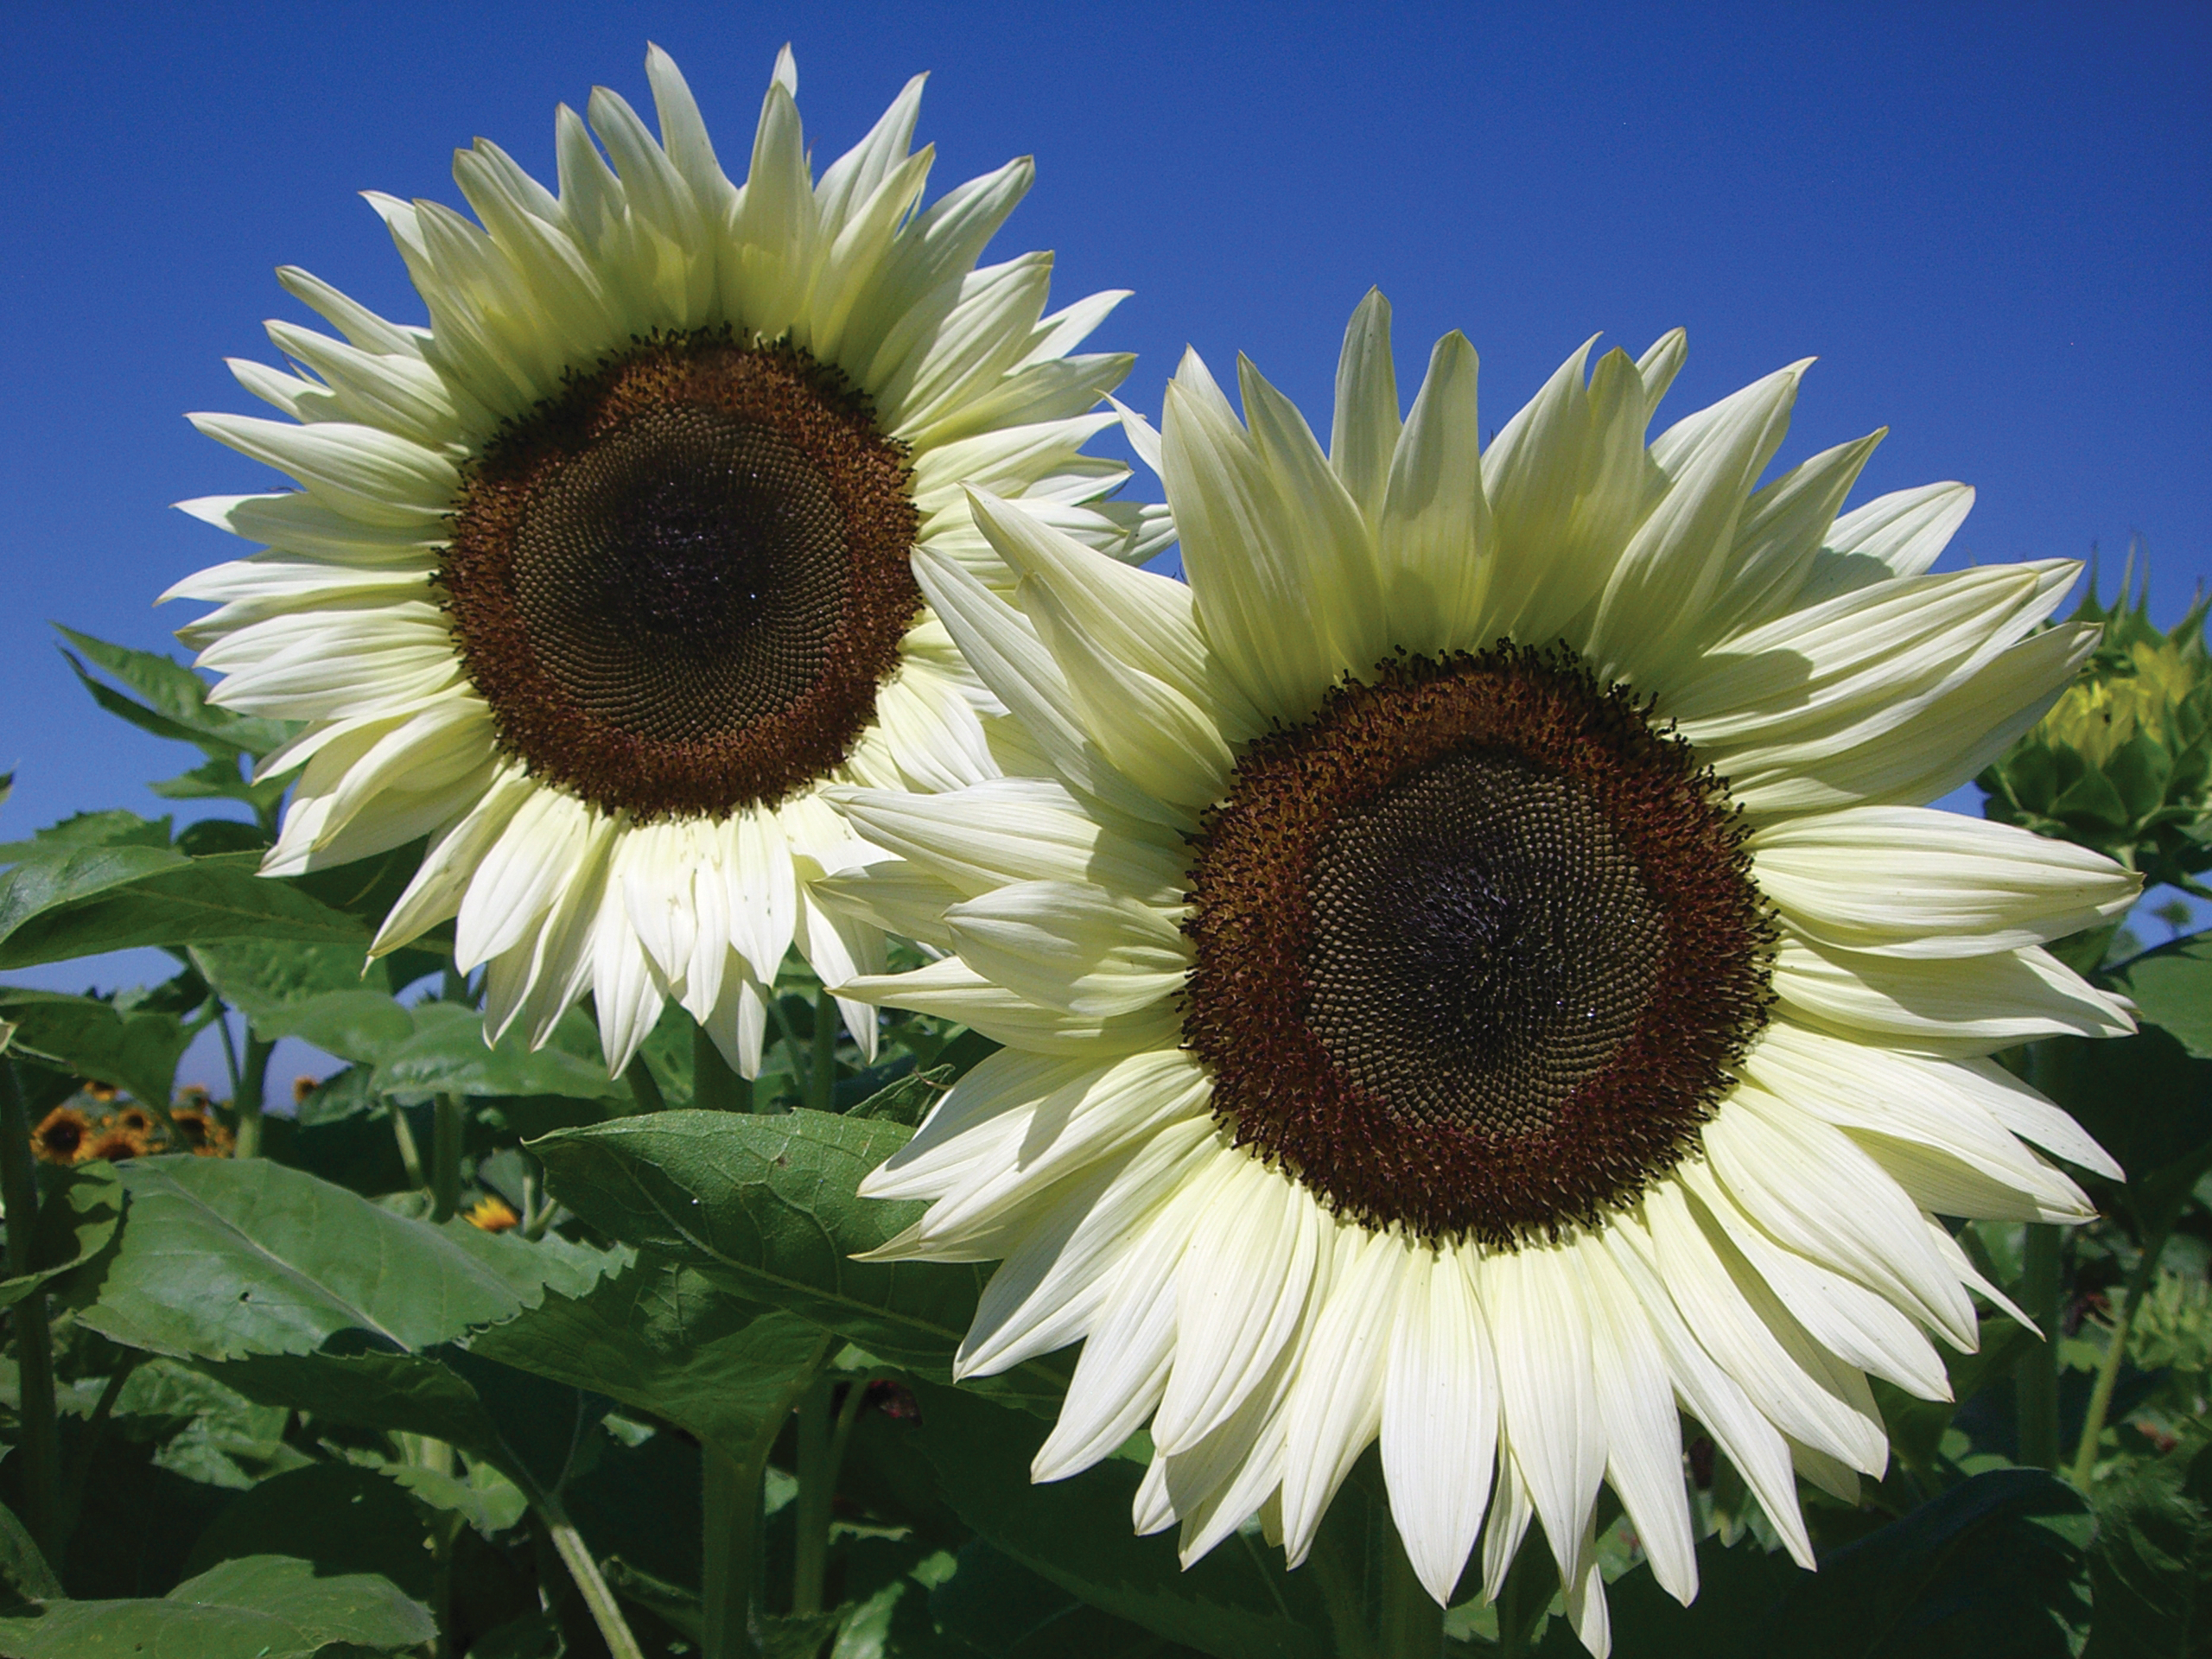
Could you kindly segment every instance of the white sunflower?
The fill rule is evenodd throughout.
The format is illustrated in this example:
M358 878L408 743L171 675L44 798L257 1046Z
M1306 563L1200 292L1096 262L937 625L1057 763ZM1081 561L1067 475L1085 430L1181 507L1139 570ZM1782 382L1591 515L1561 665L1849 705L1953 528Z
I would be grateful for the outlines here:
M267 874L296 874L429 838L427 855L372 944L381 953L454 918L461 968L488 964L486 1027L544 1039L564 1009L591 991L610 1064L620 1071L673 997L747 1077L758 1071L768 986L791 943L830 981L881 968L882 936L817 905L815 882L868 855L818 797L830 781L936 790L996 774L982 722L997 709L925 607L908 562L917 547L991 585L1012 581L971 520L963 486L1017 496L1090 549L1140 559L1166 539L1165 511L1107 500L1127 469L1077 451L1113 416L1087 413L1128 372L1127 356L1071 353L1123 296L1105 292L1046 316L1050 254L975 264L1033 178L1025 158L919 207L933 152L908 152L924 79L912 79L864 141L812 181L788 48L778 60L741 185L725 176L678 69L657 47L647 57L661 139L611 90L556 113L557 196L486 140L457 153L454 174L477 222L439 204L372 195L429 314L428 328L389 322L297 269L279 280L343 338L274 321L268 331L296 372L235 362L238 379L289 419L196 415L201 431L296 478L298 492L194 500L185 508L269 550L194 575L169 593L221 607L186 631L226 708L308 722L263 772L301 775ZM872 1053L874 1011L847 1004L848 1024Z
M860 790L834 798L867 836L899 855L824 890L948 953L918 973L849 982L848 994L964 1021L1007 1046L969 1074L863 1192L932 1203L882 1257L1001 1261L957 1358L968 1376L1084 1342L1037 1479L1070 1476L1149 1424L1154 1454L1134 1517L1142 1532L1179 1523L1186 1562L1257 1515L1297 1564L1354 1460L1377 1438L1393 1514L1421 1583L1447 1602L1480 1539L1482 1590L1494 1595L1533 1516L1541 1521L1585 1643L1608 1647L1592 1521L1601 1482L1615 1488L1660 1584L1687 1602L1697 1585L1678 1408L1739 1468L1796 1559L1812 1564L1792 1472L1847 1497L1886 1460L1869 1376L1940 1399L1947 1374L1928 1335L1971 1349L1983 1281L1938 1216L2074 1222L2093 1213L2077 1185L2026 1143L2111 1175L2109 1159L2065 1115L1984 1057L2024 1038L2127 1031L2130 1015L2042 947L2130 904L2136 878L2095 854L1920 806L1971 776L2047 708L2093 641L2081 627L2037 631L2075 575L2063 562L1927 574L1972 498L1944 484L1836 511L1880 435L1825 452L1755 490L1783 437L1802 363L1646 439L1647 423L1684 353L1679 332L1637 359L1580 350L1478 455L1475 353L1448 335L1402 424L1382 300L1370 295L1347 333L1326 454L1288 401L1242 363L1243 422L1194 355L1170 385L1154 458L1180 533L1188 586L1114 564L1014 505L978 499L977 520L1020 580L1017 610L950 560L918 560L924 590L985 682L1021 720L1048 771L928 798Z

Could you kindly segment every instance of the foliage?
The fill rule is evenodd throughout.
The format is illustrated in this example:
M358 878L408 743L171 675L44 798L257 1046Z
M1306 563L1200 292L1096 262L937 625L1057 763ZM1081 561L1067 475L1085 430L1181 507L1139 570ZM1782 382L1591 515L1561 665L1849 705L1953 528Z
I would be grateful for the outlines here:
M21 1155L44 1123L36 1212L0 1275L13 1376L0 1391L0 1653L46 1656L435 1654L447 1659L639 1654L1294 1659L1364 1650L1394 1547L1374 1455L1357 1465L1324 1527L1335 1583L1243 1535L1185 1573L1169 1539L1131 1535L1145 1438L1075 1480L1034 1487L1027 1471L1069 1376L1067 1353L956 1387L952 1362L988 1267L855 1261L911 1221L914 1205L860 1201L854 1189L989 1044L924 1016L885 1016L878 1061L813 1039L830 1002L796 959L778 984L777 1042L753 1084L696 1075L689 1019L671 1010L623 1077L610 1077L588 1011L571 1013L543 1050L483 1041L480 985L455 972L442 938L366 963L365 944L420 847L296 880L259 877L283 784L247 773L289 731L217 710L181 664L69 633L71 665L105 708L202 756L158 791L251 813L188 824L109 810L71 818L0 850L0 968L158 945L176 966L160 985L73 996L0 987L0 1122ZM2137 1002L2145 1030L2120 1043L2051 1042L2008 1058L2094 1131L2127 1168L2124 1183L2086 1176L2108 1217L2064 1239L1991 1223L1962 1229L1960 1243L2058 1339L2046 1344L1993 1308L1941 1404L1877 1387L1896 1459L1855 1505L1805 1489L1821 1572L1802 1573L1697 1425L1684 1426L1704 1591L1685 1609L1658 1589L1615 1505L1600 1513L1617 1652L1628 1656L2192 1655L2212 1639L2212 1443L2203 1427L2211 1363L2212 950L2199 934L2087 966ZM1985 776L1993 815L2107 849L2179 885L2208 868L2202 615L2162 636L2122 594L2089 678ZM1525 1548L1502 1612L1468 1583L1446 1624L1447 1652L1575 1653L1540 1537ZM292 1036L340 1063L265 1110L273 1045ZM177 1092L178 1057L214 1027L232 1059L221 1101Z

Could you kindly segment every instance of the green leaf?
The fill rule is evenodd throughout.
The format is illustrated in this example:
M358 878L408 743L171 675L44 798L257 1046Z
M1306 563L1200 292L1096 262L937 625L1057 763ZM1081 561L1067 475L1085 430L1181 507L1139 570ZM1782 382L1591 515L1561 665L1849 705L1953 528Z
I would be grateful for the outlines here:
M910 1073L898 1078L851 1108L844 1116L857 1119L879 1119L912 1128L917 1126L938 1098L950 1089L956 1077L951 1067L942 1066Z
M225 1000L247 1015L257 1034L267 1041L291 1035L352 1063L365 1062L404 1042L416 1030L412 1014L392 999L385 963L368 959L361 944L334 944L245 938L193 947L191 959Z
M434 1640L436 1630L427 1609L386 1580L365 1573L320 1577L311 1563L291 1557L265 1555L231 1560L183 1583L160 1599L51 1602L35 1617L0 1619L0 1650L14 1659L308 1659L334 1643L386 1654Z
M1817 1575L1797 1574L1770 1621L1763 1652L1789 1652L1795 1659L1948 1659L1968 1653L2068 1659L2067 1623L2078 1613L2080 1550L2066 1535L2066 1526L2087 1508L2073 1490L2040 1470L2005 1469L1975 1476L1888 1526L1824 1557Z
M950 1380L952 1357L974 1312L985 1270L969 1264L860 1262L850 1258L887 1241L918 1215L921 1205L864 1200L855 1194L859 1179L906 1141L909 1132L897 1124L805 1111L769 1117L686 1110L656 1114L550 1135L531 1147L546 1166L549 1190L593 1226L642 1250L726 1278L743 1294L778 1304L846 1337L880 1359L934 1378ZM1065 1383L1060 1373L1040 1364L1018 1368L993 1383L1054 1406Z
M2212 1062L2192 1058L2176 1038L2154 1026L2131 1038L2098 1041L2071 1038L2052 1039L2037 1045L2034 1081L2088 1130L2120 1164L2128 1175L2121 1197L2142 1238L2162 1237L2170 1231L2197 1180L2212 1164Z
M149 791L162 798L181 799L223 798L246 803L258 814L274 810L289 786L289 779L275 778L255 783L241 768L236 755L221 753L174 778L149 784Z
M2101 770L2122 799L2131 820L2139 823L2156 812L2164 803L2167 784L2173 772L2173 758L2164 744L2139 730L2106 760Z
M1138 1465L1116 1458L1067 1481L1032 1485L1028 1466L1046 1431L1043 1424L963 1389L919 1385L919 1418L910 1428L938 1476L943 1493L962 1520L1004 1555L1089 1604L1166 1638L1226 1659L1324 1659L1335 1647L1310 1573L1287 1574L1262 1552L1233 1538L1186 1571L1180 1569L1172 1538L1133 1536L1128 1516L1141 1471Z
M175 1357L220 1360L252 1353L309 1353L338 1332L360 1330L401 1351L417 1351L535 1305L549 1287L580 1294L616 1260L578 1247L489 1235L458 1221L442 1227L409 1219L313 1176L269 1161L165 1158L132 1161L118 1171L130 1198L118 1239L64 1282L81 1323L124 1344Z
M787 1414L791 1385L822 1358L825 1338L819 1326L794 1314L742 1302L690 1268L647 1256L580 1299L550 1294L537 1307L471 1338L472 1352L642 1408L742 1459L761 1432Z
M455 1003L429 1002L413 1009L414 1031L385 1052L376 1066L373 1090L404 1102L426 1100L441 1094L475 1096L555 1096L629 1104L632 1097L627 1084L609 1076L597 1055L596 1034L581 1012L572 1009L550 1045L532 1053L514 1031L493 1048L483 1043L481 1014ZM588 1046L589 1058L575 1051Z
M168 656L117 645L56 624L57 629L90 660L146 700L142 704L125 698L92 677L74 653L62 652L79 679L102 708L154 734L259 758L288 741L298 728L292 722L238 715L207 703L208 684L194 670Z
M2212 1446L2188 1448L2097 1490L2097 1534L2088 1557L2094 1616L2083 1659L2196 1659L2212 1647Z
M295 883L258 876L259 854L241 851L198 857L138 842L76 848L56 856L24 861L0 875L0 969L145 945L179 945L230 939L264 938L366 944L370 925L318 900Z
M118 1228L123 1201L114 1166L101 1162L68 1170L47 1189L40 1208L33 1244L33 1271L0 1281L0 1308L14 1306L22 1296L91 1259L105 1246Z
M159 1114L166 1110L172 1096L175 1070L189 1039L175 1014L148 1011L125 1014L105 1000L44 991L0 988L0 1017L17 1027L11 1050L67 1074L121 1088Z
M403 1432L445 1440L481 1458L496 1454L497 1431L474 1387L429 1355L373 1351L346 1353L324 1351L310 1354L264 1354L202 1366L208 1375L255 1402L300 1411L334 1422L386 1432Z
M0 1576L24 1597L37 1600L52 1600L64 1596L63 1588L25 1526L12 1510L0 1504Z
M226 1562L257 1556L290 1556L312 1563L320 1575L366 1573L382 1576L416 1599L427 1599L431 1592L431 1556L420 1514L403 1488L378 1471L350 1464L315 1464L274 1476L238 1497L200 1536L186 1560L185 1573L197 1577Z
M0 843L0 863L15 863L30 860L56 860L83 848L134 845L165 849L172 845L173 823L168 817L151 821L124 810L76 814L36 831L30 842Z
M1660 1587L1648 1567L1640 1565L1611 1586L1607 1591L1615 1652L1628 1659L1766 1659L1767 1655L1795 1649L1769 1646L1772 1611L1800 1580L1808 1577L1783 1553L1768 1553L1748 1534L1730 1548L1715 1534L1702 1540L1696 1548L1700 1592L1687 1608ZM1561 1644L1580 1652L1580 1645L1566 1636ZM1558 1620L1552 1629L1564 1632L1565 1620Z
M2202 932L2182 938L2133 958L2111 976L2115 986L2134 1000L2143 1021L2165 1029L2196 1058L2212 1058L2212 933Z

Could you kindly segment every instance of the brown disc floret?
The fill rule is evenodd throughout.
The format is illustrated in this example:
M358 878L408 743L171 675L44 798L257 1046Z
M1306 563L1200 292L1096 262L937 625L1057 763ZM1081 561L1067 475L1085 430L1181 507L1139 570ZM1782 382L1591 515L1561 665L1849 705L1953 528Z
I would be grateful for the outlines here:
M899 641L923 605L908 562L918 524L902 447L879 434L867 404L837 375L794 347L743 345L724 330L641 340L498 434L469 470L439 578L468 674L490 706L499 744L543 780L639 818L726 812L779 801L839 766L874 715L878 689L898 665Z
M1216 1109L1244 1144L1362 1222L1501 1246L1599 1222L1690 1152L1766 1013L1773 927L1741 847L1745 831L1722 783L1622 687L1603 687L1568 654L1503 645L1478 655L1399 658L1334 690L1312 720L1255 741L1239 761L1230 795L1205 817L1192 867L1185 1036L1214 1075Z

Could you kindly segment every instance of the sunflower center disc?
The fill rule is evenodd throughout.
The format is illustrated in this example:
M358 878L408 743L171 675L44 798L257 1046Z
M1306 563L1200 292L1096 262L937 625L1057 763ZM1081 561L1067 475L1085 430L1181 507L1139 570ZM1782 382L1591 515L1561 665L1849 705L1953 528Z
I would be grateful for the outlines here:
M1196 949L1185 1015L1185 1038L1214 1072L1217 1108L1243 1144L1286 1167L1357 1219L1501 1246L1601 1221L1688 1153L1765 1014L1771 929L1741 849L1743 832L1721 784L1618 688L1602 688L1571 658L1508 648L1445 660L1405 659L1384 666L1373 683L1341 685L1306 724L1255 742L1240 762L1230 797L1207 817L1192 868L1189 931Z
M724 334L702 334L644 341L501 432L478 462L455 515L442 576L470 675L490 704L501 743L539 776L603 807L641 817L726 811L777 800L836 769L873 716L876 695L922 602L907 561L917 525L900 448L879 435L864 404L801 352L737 346Z

